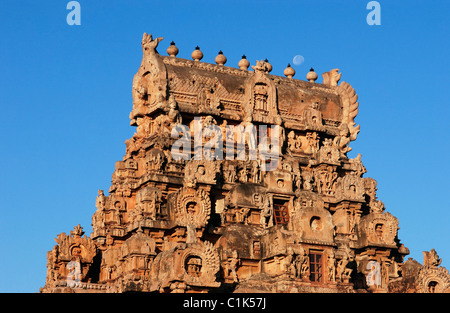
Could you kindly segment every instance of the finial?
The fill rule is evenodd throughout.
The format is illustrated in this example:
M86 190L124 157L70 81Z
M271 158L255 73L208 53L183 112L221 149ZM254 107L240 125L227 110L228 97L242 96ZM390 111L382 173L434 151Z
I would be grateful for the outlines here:
M192 52L191 56L194 61L199 61L203 58L203 54L200 49L199 46L196 46L195 50Z
M215 61L218 65L222 65L222 66L227 62L227 58L224 56L222 51L220 50L218 53L218 54L215 59Z
M175 46L175 44L173 40L170 44L170 45L167 49L167 53L172 57L177 57L175 56L179 53L179 49Z
M238 66L241 70L248 70L249 66L250 66L250 64L245 55L245 54L241 57L243 58L239 61Z
M306 77L308 81L313 83L317 80L318 76L315 72L313 68L311 68L307 75L306 76Z
M292 79L295 74L295 69L293 69L290 65L289 63L284 71L284 75L289 78Z
M263 61L266 63L267 72L269 72L269 74L272 70L272 65L270 64L268 59L267 58Z

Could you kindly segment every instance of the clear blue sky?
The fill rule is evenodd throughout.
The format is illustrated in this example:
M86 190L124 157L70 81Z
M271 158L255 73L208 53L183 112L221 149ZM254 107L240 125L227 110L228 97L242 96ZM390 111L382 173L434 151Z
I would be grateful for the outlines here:
M267 1L160 1L115 0L103 1L81 0L81 26L69 26L66 22L67 0L39 1L1 0L0 5L0 142L2 146L0 180L0 292L36 292L45 284L47 251L52 249L57 233L69 232L80 222L88 235L92 232L91 221L98 189L109 189L115 161L123 159L126 141L136 130L129 126L129 114L132 108L131 84L142 58L140 41L144 32L165 38L158 49L162 55L173 39L180 50L179 57L188 58L197 44L205 52L203 61L213 63L218 51L222 50L228 59L227 65L235 67L244 53L252 64L267 57L274 67L272 74L281 75L288 62L298 71L295 78L304 79L311 66L320 74L334 68L342 70L342 80L351 83L359 95L360 109L356 121L362 126L349 157L360 154L368 172L364 175L378 180L378 197L385 203L387 210L400 220L399 238L411 251L410 256L422 263L422 251L435 248L443 261L442 265L450 269L449 184L449 125L450 106L448 92L450 83L449 48L450 0L418 1L381 0L381 26L369 26L366 22L367 0ZM292 65L294 55L302 55L306 61L298 66Z

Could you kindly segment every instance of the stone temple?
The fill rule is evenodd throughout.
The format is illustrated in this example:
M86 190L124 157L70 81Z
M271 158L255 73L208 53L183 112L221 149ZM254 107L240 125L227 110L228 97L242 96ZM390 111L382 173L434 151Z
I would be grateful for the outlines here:
M399 222L376 197L377 181L363 175L367 172L359 156L348 159L349 143L357 138L359 127L355 122L358 109L357 95L351 85L340 81L341 74L337 68L323 74L323 83L316 83L318 76L312 68L305 81L294 79L295 70L288 65L284 72L286 77L271 75L272 65L267 61L257 61L252 67L244 55L237 68L225 66L227 59L221 51L215 59L216 64L201 62L203 54L198 46L192 53L192 60L177 58L178 49L172 41L165 57L155 50L162 39L144 33L142 42L143 58L132 84L133 106L130 116L131 126L137 126L136 134L127 141L124 159L116 162L109 191L99 190L92 219L93 232L88 238L79 224L69 234L61 233L54 239L57 243L47 255L47 279L40 292L145 292L168 293L227 292L328 292L450 292L450 276L434 249L424 253L423 265L412 259L404 260L409 251L398 239Z

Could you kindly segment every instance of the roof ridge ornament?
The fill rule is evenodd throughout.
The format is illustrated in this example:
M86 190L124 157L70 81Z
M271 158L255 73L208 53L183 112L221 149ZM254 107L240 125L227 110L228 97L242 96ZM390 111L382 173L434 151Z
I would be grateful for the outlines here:
M142 45L144 52L153 53L158 53L156 49L159 43L160 42L165 38L161 37L157 37L157 38L153 40L153 38L151 34L144 33L143 36L142 41Z

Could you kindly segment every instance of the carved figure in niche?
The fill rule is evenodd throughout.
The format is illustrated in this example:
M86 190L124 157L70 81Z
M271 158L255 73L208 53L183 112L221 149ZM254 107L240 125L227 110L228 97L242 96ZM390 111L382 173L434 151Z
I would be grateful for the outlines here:
M214 161L204 160L191 160L186 163L184 170L185 177L184 182L185 186L195 188L197 183L212 184L216 184L216 178L220 170L220 163Z
M201 275L202 264L202 260L200 257L196 256L190 256L186 259L185 264L185 269L188 275L192 277L200 277Z
M135 209L150 217L150 219L154 220L158 217L161 216L162 194L161 190L157 188L145 187L137 192L136 199L136 204Z
M314 191L315 183L314 174L309 171L303 171L302 178L303 176L303 189L309 191Z
M206 94L206 100L209 105L210 108L214 109L218 109L221 107L221 103L220 98L217 94L216 89L212 88L207 88L209 89L205 90Z
M183 123L182 122L182 117L178 109L178 105L173 95L170 95L169 98L169 108L168 115L167 113L171 126L172 126Z
M315 180L317 183L317 192L322 195L331 196L333 196L335 192L336 188L336 180L338 176L338 173L333 169L335 168L331 166L327 166L326 168L319 170L318 170L314 172Z
M330 282L335 282L336 276L336 263L335 256L333 251L332 251L328 254L327 261L327 269L328 275L327 275L329 283Z
M339 163L340 155L339 151L335 145L334 145L332 140L328 138L327 138L323 140L323 145L319 150L319 160L322 162Z
M249 173L246 165L245 163L239 172L239 181L243 183L249 182L248 181L248 175Z
M272 196L267 194L263 194L265 195L261 195L262 201L260 217L260 223L263 228L273 227L273 205Z
M341 282L348 283L350 279L351 274L353 270L351 268L347 268L347 264L348 265L351 260L352 262L351 256L349 253L349 249L350 248L346 247L343 257L338 261L337 266L337 271L336 275L338 280Z
M231 274L234 282L239 282L239 279L237 273L237 269L241 263L240 259L238 258L238 254L237 250L232 251L232 255L228 257L228 259L225 265L225 272L227 276Z
M322 120L322 113L318 110L319 106L319 102L315 101L309 105L303 112L302 117L303 121L306 126L311 128L316 129L321 127L323 123Z
M145 170L148 171L162 171L165 160L165 154L161 151L159 149L153 148L148 154L147 159L145 163Z
M291 176L293 176L292 181L293 179L293 186L296 188L293 190L300 190L302 187L303 180L302 177L300 170L301 169L297 169L297 171Z
M261 178L260 167L258 161L254 160L252 163L251 176L252 174L252 182L256 184L262 183L261 182Z
M379 242L383 242L383 224L376 224L375 227L375 232Z
M108 198L104 195L104 191L102 190L98 190L98 195L96 199L96 204L97 210L103 211L106 207L107 201Z
M319 139L320 139L319 135L315 132L307 132L306 134L306 138L308 143L308 147L305 153L313 154L317 152L319 149Z
M300 250L295 259L296 277L301 279L303 280L307 280L309 276L308 271L309 273L309 262L308 257L305 250L301 247Z
M248 208L240 208L235 211L235 218L237 223L244 223L246 226L248 223L248 214L250 211L250 209Z
M312 231L320 231L322 228L322 222L320 218L321 217L312 217L311 221L310 222L310 227Z
M252 246L253 250L253 255L255 258L259 258L261 255L261 245L260 241L254 241Z
M268 93L267 89L267 85L261 83L257 83L254 87L254 110L257 111L261 111L265 114L268 110L267 105Z
M295 276L296 271L294 261L294 252L292 247L290 245L287 249L287 254L283 261L283 271L290 276Z
M302 145L301 136L296 134L295 133L294 131L290 131L287 137L288 142L287 147L288 152L295 153L301 153L303 152Z
M194 202L190 202L187 204L186 211L188 214L192 214L192 215L196 214L197 210L196 207L196 203Z
M234 165L233 164L229 164L227 169L225 172L225 180L230 183L232 183L236 182L237 178L236 169Z
M95 213L93 214L92 219L92 224L94 231L105 227L105 210L107 206L108 197L105 196L103 190L98 190L98 195L96 199L96 205L97 209Z
M350 133L347 124L342 123L339 127L339 135L335 137L333 141L334 145L338 148L342 155L347 155L345 154L353 149L349 147L350 139Z
M362 178L352 173L339 178L338 178L336 182L336 187L335 191L337 191L336 195L336 199L355 200L364 201L364 197L365 189L364 182Z
M281 117L278 115L276 115L274 119L274 123L278 126L279 137L278 135L279 145L279 152L282 153L283 153L286 139L285 129L283 125L283 121Z

